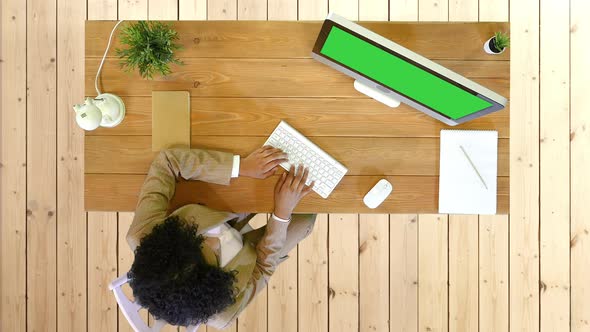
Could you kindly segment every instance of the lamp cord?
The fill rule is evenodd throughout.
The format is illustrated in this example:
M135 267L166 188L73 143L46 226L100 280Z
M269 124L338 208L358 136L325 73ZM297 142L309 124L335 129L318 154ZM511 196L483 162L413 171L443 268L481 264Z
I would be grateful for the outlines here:
M98 95L102 94L98 87L98 79L100 75L103 65L110 47L114 33L119 25L119 24L123 22L125 20L121 20L117 22L117 23L113 28L110 35L108 43L101 61L95 78L95 89Z

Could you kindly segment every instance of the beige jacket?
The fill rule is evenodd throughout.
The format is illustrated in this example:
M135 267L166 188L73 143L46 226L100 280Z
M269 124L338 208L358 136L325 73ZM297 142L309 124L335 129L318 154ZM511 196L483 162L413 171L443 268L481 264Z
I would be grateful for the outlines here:
M174 194L176 181L181 177L187 180L196 180L225 185L230 184L233 155L228 153L193 149L168 149L160 152L151 166L140 193L134 219L126 238L133 252L139 244L143 236L150 233L154 226L162 222L168 215L169 203ZM237 295L235 304L210 319L206 325L221 329L230 324L249 303L257 293L267 285L268 280L275 270L279 262L280 251L284 246L288 224L270 219L265 233L260 240L250 239L245 235L243 248L223 269L237 271L236 282ZM188 204L174 211L169 215L177 215L186 221L198 225L198 233L201 234L227 221L239 219L240 215L234 213L218 211L199 204ZM204 245L203 250L205 257L214 257L212 249Z

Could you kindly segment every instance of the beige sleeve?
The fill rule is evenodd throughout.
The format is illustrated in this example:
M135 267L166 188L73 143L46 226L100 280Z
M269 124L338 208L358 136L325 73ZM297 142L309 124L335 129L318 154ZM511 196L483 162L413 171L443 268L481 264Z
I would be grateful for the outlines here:
M166 216L169 204L175 192L176 181L180 178L187 180L197 180L217 184L228 185L230 181L233 162L233 155L228 153L195 149L169 149L161 151L152 163L140 192L134 219L126 237L129 244L133 251L143 236L151 231L154 226L163 221Z
M249 284L245 289L249 289L241 301L247 303L251 302L255 295L267 286L270 278L277 268L281 257L281 252L286 241L287 231L289 223L281 222L271 218L268 221L264 234L256 246L257 260Z
M230 317L223 317L226 324L223 328L229 326L240 314L260 291L266 287L270 278L275 271L280 261L281 252L286 240L287 231L289 223L286 223L270 218L265 228L265 232L256 245L256 251L257 259L251 276L246 287L236 298L236 303L232 306L233 310L229 309L225 315L231 312Z
M256 246L257 258L256 265L253 272L253 279L264 279L265 285L276 269L279 261L280 255L286 240L287 231L289 223L281 222L271 218L268 221L266 228L265 233Z

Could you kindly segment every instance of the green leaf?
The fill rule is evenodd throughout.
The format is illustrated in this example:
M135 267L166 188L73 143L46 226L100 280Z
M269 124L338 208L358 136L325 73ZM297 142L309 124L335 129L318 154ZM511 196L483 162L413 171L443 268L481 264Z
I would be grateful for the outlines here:
M502 50L510 46L510 39L507 33L501 32L496 32L494 36L494 44L497 49Z
M167 75L171 73L169 63L183 65L182 61L176 58L174 54L176 50L182 49L181 45L174 43L180 39L177 32L170 25L156 21L139 21L136 23L131 23L121 29L120 36L121 44L128 47L116 50L116 55L121 59L120 64L127 71L138 70L140 74L143 78L152 79L154 75Z

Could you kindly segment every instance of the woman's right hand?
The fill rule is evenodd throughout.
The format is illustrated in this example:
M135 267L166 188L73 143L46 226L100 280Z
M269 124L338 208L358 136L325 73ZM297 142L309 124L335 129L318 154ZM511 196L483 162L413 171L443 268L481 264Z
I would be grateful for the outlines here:
M287 155L282 151L271 146L265 146L258 149L245 158L241 159L239 175L259 179L265 179L273 175L280 164L284 162L288 161Z
M309 194L312 190L314 184L313 182L308 186L305 185L308 177L309 170L300 166L297 167L291 166L290 171L281 175L275 186L274 198L275 198L274 214L278 217L284 219L290 219L293 211L302 198Z

